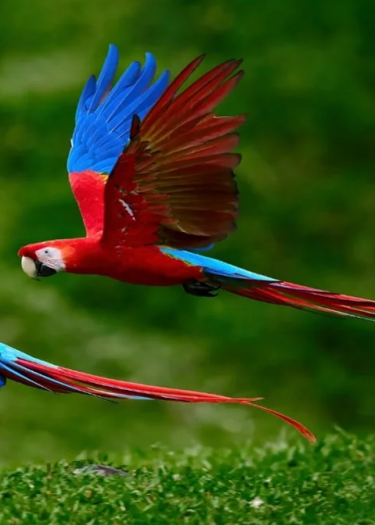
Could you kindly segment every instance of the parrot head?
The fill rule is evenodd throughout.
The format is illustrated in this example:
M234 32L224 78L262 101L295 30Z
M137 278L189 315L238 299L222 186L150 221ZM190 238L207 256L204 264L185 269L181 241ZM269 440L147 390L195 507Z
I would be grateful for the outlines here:
M24 272L30 277L37 280L41 277L48 277L66 270L66 266L65 249L59 245L55 240L50 242L46 242L27 245L19 250L18 254L21 258L21 265Z

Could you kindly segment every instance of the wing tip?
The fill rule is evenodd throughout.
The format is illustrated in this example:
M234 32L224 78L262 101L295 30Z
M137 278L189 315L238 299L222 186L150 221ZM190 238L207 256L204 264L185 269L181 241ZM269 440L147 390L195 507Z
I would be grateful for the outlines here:
M117 45L113 43L110 43L108 48L108 52L116 53L119 54L119 50Z
M182 76L185 71L189 69L189 76L202 64L205 59L206 59L207 55L206 53L203 53L190 62L184 69L176 78L177 80L178 78L178 77Z

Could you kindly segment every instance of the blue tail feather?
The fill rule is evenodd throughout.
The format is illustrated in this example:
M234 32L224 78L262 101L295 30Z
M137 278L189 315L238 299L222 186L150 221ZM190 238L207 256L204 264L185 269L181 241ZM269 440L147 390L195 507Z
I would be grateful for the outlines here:
M233 279L255 281L275 282L277 280L266 276L249 271L222 261L189 251L174 249L172 248L162 247L161 251L166 254L177 259L179 259L189 264L202 267L204 273L219 279Z

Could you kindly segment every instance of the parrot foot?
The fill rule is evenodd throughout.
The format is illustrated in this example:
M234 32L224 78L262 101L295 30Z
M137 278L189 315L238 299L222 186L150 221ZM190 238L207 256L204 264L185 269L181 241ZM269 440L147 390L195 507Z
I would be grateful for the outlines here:
M215 286L215 285L210 284L193 279L192 279L183 284L184 291L189 294L202 297L215 297L219 294L215 293L220 289L220 285Z

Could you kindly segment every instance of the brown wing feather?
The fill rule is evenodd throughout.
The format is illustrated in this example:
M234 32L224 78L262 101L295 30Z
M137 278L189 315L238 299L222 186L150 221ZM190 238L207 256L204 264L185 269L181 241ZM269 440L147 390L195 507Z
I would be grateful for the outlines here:
M116 219L125 244L148 242L161 243L180 248L199 248L224 239L235 227L235 221L238 211L238 193L233 171L241 161L240 154L231 153L239 144L239 136L234 130L245 121L246 116L216 117L212 111L234 88L242 77L243 71L233 74L242 61L230 60L214 68L192 84L179 94L178 90L204 58L200 57L185 68L170 85L142 122L135 116L131 130L131 140L108 180L114 182L108 186L107 201L110 207L113 200L124 199L134 215L134 220L126 219L126 225L121 225L121 219ZM130 175L128 162L124 163L125 157L135 159ZM106 230L114 227L115 216ZM128 167L122 170L121 165Z

